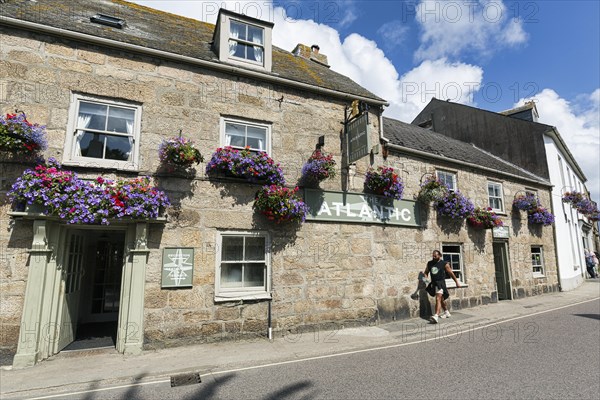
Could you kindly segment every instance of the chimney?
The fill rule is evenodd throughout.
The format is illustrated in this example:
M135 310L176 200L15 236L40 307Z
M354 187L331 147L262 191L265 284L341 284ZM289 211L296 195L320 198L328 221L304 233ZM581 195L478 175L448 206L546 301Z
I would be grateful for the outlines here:
M303 44L298 44L292 52L294 55L299 56L308 60L311 60L317 63L325 66L329 68L327 56L319 53L320 49L319 45L313 44L310 48Z

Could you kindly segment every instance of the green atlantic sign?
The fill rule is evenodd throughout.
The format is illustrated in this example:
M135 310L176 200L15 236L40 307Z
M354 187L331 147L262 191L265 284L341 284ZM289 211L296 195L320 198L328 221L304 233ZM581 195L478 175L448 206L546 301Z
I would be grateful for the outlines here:
M391 199L376 195L353 193L325 191L309 189L305 189L304 199L310 210L307 216L307 221L330 221L352 223L362 223L409 226L420 227L419 214L419 204L415 201Z

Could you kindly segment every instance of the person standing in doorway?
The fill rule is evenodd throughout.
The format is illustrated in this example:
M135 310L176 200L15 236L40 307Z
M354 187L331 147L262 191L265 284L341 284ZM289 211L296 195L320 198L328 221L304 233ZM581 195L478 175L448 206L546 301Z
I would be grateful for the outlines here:
M424 272L426 278L431 272L431 281L429 285L433 286L436 301L435 312L430 319L431 323L437 323L439 318L447 318L451 316L447 308L446 300L449 296L445 281L446 273L454 280L457 288L460 288L461 286L450 266L450 263L442 259L442 255L440 251L434 250L432 254L432 260L428 262ZM442 314L439 313L443 310Z

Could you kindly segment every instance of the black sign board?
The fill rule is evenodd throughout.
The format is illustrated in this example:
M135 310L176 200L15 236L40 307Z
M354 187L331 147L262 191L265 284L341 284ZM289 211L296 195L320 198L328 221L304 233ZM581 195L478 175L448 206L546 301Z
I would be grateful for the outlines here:
M347 163L350 164L369 154L370 150L370 144L368 128L368 113L365 113L347 123L346 129L347 157Z

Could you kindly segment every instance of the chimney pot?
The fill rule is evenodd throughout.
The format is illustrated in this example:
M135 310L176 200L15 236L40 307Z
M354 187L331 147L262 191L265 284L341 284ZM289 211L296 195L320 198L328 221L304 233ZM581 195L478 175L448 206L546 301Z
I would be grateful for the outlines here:
M320 48L317 44L311 46L311 51L315 53L316 54L318 54L320 49Z

